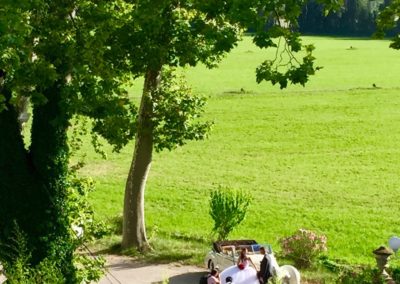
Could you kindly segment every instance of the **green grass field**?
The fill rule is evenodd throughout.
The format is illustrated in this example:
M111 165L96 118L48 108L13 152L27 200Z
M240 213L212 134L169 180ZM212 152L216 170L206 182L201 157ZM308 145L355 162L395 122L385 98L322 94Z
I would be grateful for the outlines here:
M400 234L399 209L400 183L400 53L388 48L388 41L307 37L305 41L316 45L315 55L323 68L306 87L291 86L283 91L266 83L259 85L255 84L255 67L270 53L254 48L247 37L223 62L218 69L208 70L201 66L186 70L188 80L196 91L210 98L205 116L216 123L208 140L189 144L174 151L155 154L146 194L146 223L155 243L158 236L182 241L175 248L190 256L192 243L197 239L209 239L212 223L207 211L209 191L220 186L250 190L254 199L246 219L233 234L231 238L253 238L261 242L271 243L278 251L278 239L290 234L299 228L307 228L328 235L329 256L345 259L353 263L370 263L374 261L371 251L382 244L386 244L389 237ZM98 218L109 220L121 214L125 181L132 157L133 147L131 142L120 154L110 154L106 161L91 152L89 145L82 150L88 154L87 165L81 172L92 177L97 181L97 189L91 196ZM138 83L133 89L132 96L137 97L141 88ZM201 244L198 249L206 251L208 246Z

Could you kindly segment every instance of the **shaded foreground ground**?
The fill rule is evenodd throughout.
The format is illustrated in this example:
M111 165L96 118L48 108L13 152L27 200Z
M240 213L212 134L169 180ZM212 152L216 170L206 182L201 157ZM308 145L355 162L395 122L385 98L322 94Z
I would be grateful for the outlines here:
M198 284L200 277L206 273L205 269L193 266L183 266L177 263L165 264L151 264L135 262L130 257L114 256L110 256L107 256L107 268L109 273L101 279L100 284L162 284L164 280L169 280L165 283L174 284ZM6 280L3 275L0 274L0 284Z
M164 280L169 280L168 284L197 284L201 276L207 272L202 268L191 266L183 266L177 263L167 264L151 264L134 262L131 258L118 256L107 256L107 267L111 274L107 274L100 282L100 284L120 283L125 284L150 284L163 283Z
M165 283L172 284L198 284L201 276L205 275L207 273L205 269L195 266L180 265L179 263L161 264L152 264L134 261L132 258L122 256L110 255L106 255L108 273L100 280L99 284L161 284ZM336 281L332 281L331 277L327 278L321 274L323 278L317 277L319 279L308 279L302 275L301 284L323 284L336 283ZM2 284L6 280L4 276L0 274L0 284Z

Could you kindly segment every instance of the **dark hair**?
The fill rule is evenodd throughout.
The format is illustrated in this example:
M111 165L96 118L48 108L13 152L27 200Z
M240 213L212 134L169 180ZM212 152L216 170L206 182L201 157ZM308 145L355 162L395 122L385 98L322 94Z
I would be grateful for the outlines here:
M247 254L247 249L246 248L242 248L240 254L240 258L242 261L245 257L246 252Z
M229 277L226 277L225 281L227 284L231 284L233 281L232 277L231 276L227 276Z
M218 271L219 270L213 269L212 269L210 273L213 277L214 276L217 275Z

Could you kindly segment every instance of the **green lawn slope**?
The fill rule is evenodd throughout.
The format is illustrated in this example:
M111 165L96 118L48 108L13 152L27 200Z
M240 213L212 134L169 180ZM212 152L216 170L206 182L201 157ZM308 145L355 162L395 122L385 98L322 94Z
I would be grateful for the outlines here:
M303 41L316 44L317 65L324 66L306 87L292 86L283 91L266 83L259 85L255 84L255 66L272 53L254 48L248 37L223 61L218 69L208 70L202 66L184 71L195 91L209 97L206 118L216 123L208 140L189 144L174 151L155 154L146 192L146 220L150 236L163 236L188 239L208 239L213 224L208 214L209 191L220 186L249 190L254 198L246 219L232 234L232 238L253 238L261 242L271 243L278 251L278 239L290 234L299 228L306 228L328 235L329 256L345 259L354 263L373 262L371 251L388 240L391 236L400 234L399 214L400 180L400 53L389 49L389 42L364 39L349 39L306 37ZM81 174L92 176L97 183L97 189L91 196L98 218L109 220L122 213L124 184L132 157L133 144L129 144L119 155L110 153L107 160L103 160L91 151L89 145L82 149L87 155L87 165ZM132 97L138 97L141 89L139 82L132 90Z

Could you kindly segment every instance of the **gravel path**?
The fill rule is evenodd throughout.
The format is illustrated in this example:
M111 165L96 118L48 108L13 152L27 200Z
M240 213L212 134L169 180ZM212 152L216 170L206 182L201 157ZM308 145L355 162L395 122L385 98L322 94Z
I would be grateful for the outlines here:
M198 284L200 277L206 273L205 269L193 266L184 266L176 263L168 264L154 264L138 263L127 257L117 256L107 256L107 268L111 273L101 279L100 284L112 284L116 283L129 284L156 284L168 279L170 284Z

